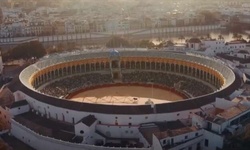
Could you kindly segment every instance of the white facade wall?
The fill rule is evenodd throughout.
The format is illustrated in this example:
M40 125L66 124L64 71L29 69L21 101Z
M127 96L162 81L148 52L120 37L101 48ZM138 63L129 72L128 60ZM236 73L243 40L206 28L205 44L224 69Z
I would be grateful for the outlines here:
M188 48L191 50L199 50L201 48L201 44L199 43L188 43Z
M239 43L235 44L229 44L227 45L227 49L228 51L232 51L240 49L245 49L246 47L246 43Z
M96 131L97 130L102 133L108 137L121 138L135 138L139 137L139 133L140 133L138 129L138 126L118 126L112 125L114 126L106 125L102 125L98 124L96 127Z
M106 147L98 146L83 144L72 143L59 140L48 137L43 136L36 133L25 127L13 120L11 122L11 134L15 136L18 139L34 148L34 149L39 150L84 150L153 150L150 148L124 148Z
M200 128L206 128L207 126L207 124L205 120L201 117L197 115L193 115L192 118L192 125Z
M81 122L75 125L75 134L79 136L83 136L84 138L83 142L87 144L94 144L95 140L93 137L95 136L93 136L95 132L95 128L97 121L90 126L91 127L87 126ZM80 132L83 131L83 133Z
M206 41L202 41L203 47L208 48L209 48L209 50L215 53L216 55L216 53L220 53L225 52L226 47L225 45L225 41L223 40L204 40Z
M152 139L153 143L153 150L163 150L160 142L157 137L153 134L152 136L154 137Z
M200 136L202 136L204 131L202 130L198 130L196 131L190 132L185 134L177 135L179 136L169 137L165 138L160 140L161 145L163 146L168 145L172 138L173 140L174 138L174 144L177 143L183 143L189 140L196 138ZM190 145L193 145L193 143L190 143ZM197 133L197 137L196 135Z
M204 139L203 140L203 136L199 136L201 137L198 137L185 143L179 145L169 149L170 150L181 150L179 149L184 150L189 150L190 147L192 150L196 150L197 149L197 145L198 143L202 143Z
M216 150L216 148L221 148L221 149L223 148L224 138L222 136L212 133L208 131L204 130L204 143L203 150ZM209 140L208 141L208 146L205 146L205 139Z
M28 112L30 109L29 105L28 104L23 106L13 108L11 109L10 110L11 115L14 116Z
M139 131L138 137L141 143L143 143L144 147L151 147L151 146L140 132ZM152 134L152 136L153 136L153 135Z
M220 98L216 98L215 105L216 108L219 108L225 110L232 107L237 105L238 104L233 102Z
M117 120L117 122L119 126L127 125L130 123L133 125L138 125L142 123L152 122L163 121L174 121L179 119L180 120L184 119L191 118L191 114L199 111L198 109L196 110L190 110L178 112L168 113L158 114L154 114L130 115L110 114L96 113L86 112L71 110L54 106L38 101L31 97L25 94L20 91L16 91L19 93L19 96L27 100L30 105L31 109L33 109L38 112L52 118L72 123L76 123L84 117L88 116L89 115L94 115L97 119L98 120L102 122L102 124L109 124L114 125Z

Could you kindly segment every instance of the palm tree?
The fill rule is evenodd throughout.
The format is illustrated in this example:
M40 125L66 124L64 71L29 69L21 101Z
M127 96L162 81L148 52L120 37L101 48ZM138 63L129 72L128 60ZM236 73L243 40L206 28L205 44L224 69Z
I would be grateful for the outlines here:
M236 40L238 40L238 35L239 37L238 33L233 33L233 34L232 38Z
M211 39L211 35L209 33L206 35L206 39Z
M239 33L237 40L243 40L243 36L240 34Z
M179 41L180 39L182 43L182 40L185 40L185 38L182 34L179 38Z
M249 35L248 33L247 38L249 41L248 41L250 44L250 33Z
M218 38L219 40L223 40L225 38L220 34L219 33Z

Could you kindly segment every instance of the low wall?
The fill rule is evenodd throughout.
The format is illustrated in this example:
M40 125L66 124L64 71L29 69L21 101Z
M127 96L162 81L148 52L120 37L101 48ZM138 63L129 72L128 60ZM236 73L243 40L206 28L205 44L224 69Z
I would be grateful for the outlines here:
M153 150L150 148L125 148L111 147L107 147L90 145L73 143L67 142L52 138L43 136L38 134L24 126L12 119L11 122L11 134L23 142L37 150L70 150L68 149L73 150Z
M115 83L117 84L112 84L98 85L96 86L83 88L72 92L65 97L65 98L70 99L76 95L80 93L86 92L87 91L96 89L101 88L113 87L122 86L138 86L151 88L152 86L152 84L138 83ZM174 88L171 88L166 86L155 84L153 84L153 88L156 88L172 92L173 93L180 96L184 99L190 98L189 97L189 96L184 93L180 92L182 91L178 91Z

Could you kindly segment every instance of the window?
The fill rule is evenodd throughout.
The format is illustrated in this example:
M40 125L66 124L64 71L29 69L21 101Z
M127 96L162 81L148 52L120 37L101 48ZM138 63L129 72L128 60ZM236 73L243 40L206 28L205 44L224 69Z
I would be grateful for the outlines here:
M127 124L130 126L133 124L131 123Z
M84 134L84 131L82 130L80 130L80 134Z
M179 114L178 112L177 116L181 115Z
M205 143L204 143L207 148L209 144L209 143L208 139L205 139Z
M185 136L185 139L188 139L188 136Z
M163 144L166 144L166 139L164 139L163 142Z
M198 133L195 133L195 136L198 136Z

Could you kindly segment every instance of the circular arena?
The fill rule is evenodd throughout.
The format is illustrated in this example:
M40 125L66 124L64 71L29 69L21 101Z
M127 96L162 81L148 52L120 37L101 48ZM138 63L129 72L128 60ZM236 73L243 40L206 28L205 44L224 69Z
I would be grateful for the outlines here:
M243 80L238 72L219 60L198 55L165 51L138 51L134 50L120 51L113 50L109 51L86 52L69 54L62 54L42 60L25 68L20 74L18 79L13 81L8 87L14 93L16 110L13 112L26 112L20 115L16 115L12 121L12 133L21 140L27 143L36 143L41 145L33 145L38 149L44 149L44 145L49 149L71 149L78 150L83 149L104 150L102 149L125 150L133 149L144 150L148 150L157 149L157 144L167 149L171 147L176 149L175 144L167 143L166 141L176 136L182 136L186 139L188 132L196 137L189 136L202 142L201 135L205 131L196 124L192 122L193 116L197 116L213 109L218 98L225 98L225 100L241 86ZM29 138L34 136L36 140Z
M55 106L79 111L94 112L112 114L139 114L162 113L193 109L197 108L215 101L215 97L223 97L233 91L236 83L236 77L234 72L224 64L213 59L181 53L152 51L123 51L119 52L114 50L110 52L83 53L85 54L73 55L40 61L26 68L20 75L20 80L27 92L34 98L44 103Z

